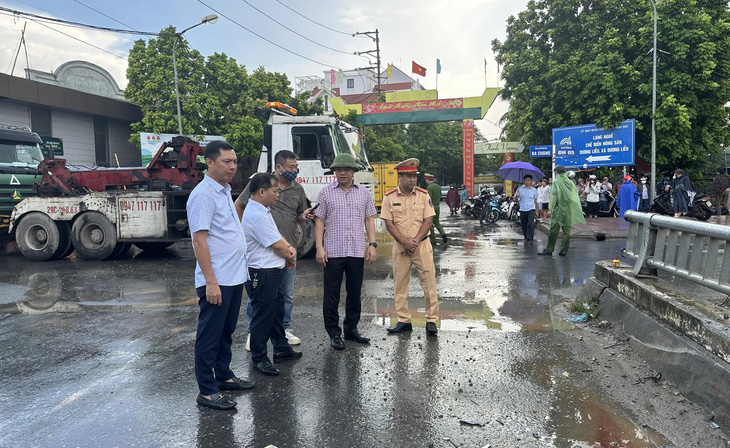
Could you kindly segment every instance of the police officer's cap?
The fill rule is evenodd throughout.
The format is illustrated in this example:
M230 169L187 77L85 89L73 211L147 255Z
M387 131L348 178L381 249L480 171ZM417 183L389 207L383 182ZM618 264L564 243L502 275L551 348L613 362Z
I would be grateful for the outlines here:
M409 158L397 164L394 168L399 174L420 174L417 170L420 163L419 159L415 158Z
M564 166L562 165L556 165L554 169L554 172L559 174L562 173L566 173L566 170Z

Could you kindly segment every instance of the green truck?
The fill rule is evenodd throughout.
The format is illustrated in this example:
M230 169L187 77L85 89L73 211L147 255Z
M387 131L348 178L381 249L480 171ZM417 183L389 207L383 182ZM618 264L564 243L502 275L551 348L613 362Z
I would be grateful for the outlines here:
M25 198L36 195L33 184L41 181L42 177L39 173L37 167L45 157L41 148L42 142L41 138L28 127L4 124L0 124L0 241L9 239L8 232L11 214L15 206ZM53 157L51 153L48 157Z

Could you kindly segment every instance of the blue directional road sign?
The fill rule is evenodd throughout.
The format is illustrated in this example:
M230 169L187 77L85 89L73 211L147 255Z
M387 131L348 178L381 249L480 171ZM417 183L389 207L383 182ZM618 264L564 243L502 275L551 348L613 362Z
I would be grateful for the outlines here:
M593 124L584 125L553 129L553 144L560 145L573 145L576 150L556 151L555 163L569 167L588 168L606 166L620 166L625 165L630 166L635 164L635 120L631 119L623 122L613 129L600 128Z
M552 145L538 145L536 146L530 146L529 151L529 157L533 158L548 157L552 156Z

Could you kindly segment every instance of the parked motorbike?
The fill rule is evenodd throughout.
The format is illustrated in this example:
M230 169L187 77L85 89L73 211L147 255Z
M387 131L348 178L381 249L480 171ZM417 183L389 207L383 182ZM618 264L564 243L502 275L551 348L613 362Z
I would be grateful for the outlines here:
M472 210L473 206L472 199L469 199L462 201L461 209L461 213L467 216L471 216L472 214Z
M605 199L607 203L607 209L604 210L600 202L599 205L598 217L619 217L620 212L616 205L616 200L612 193L607 191L601 193L601 199ZM587 202L582 200L581 199L581 203L583 211L583 215L587 217Z
M690 216L702 221L706 221L717 211L711 201L709 194L697 192L694 197L688 208L688 212L686 216ZM674 213L672 202L671 188L667 191L661 191L656 197L650 209L651 212L667 215L673 215Z
M500 219L516 220L517 218L519 206L519 202L515 201L513 197L501 196L498 201L500 214Z
M486 195L483 198L484 204L483 204L481 212L479 216L480 224L491 224L495 222L499 219L500 215L500 206L496 196Z

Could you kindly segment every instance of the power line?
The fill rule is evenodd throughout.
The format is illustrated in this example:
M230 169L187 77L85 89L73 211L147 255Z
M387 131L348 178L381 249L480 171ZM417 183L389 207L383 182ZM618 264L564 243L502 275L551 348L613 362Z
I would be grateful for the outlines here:
M274 22L295 34L310 42L327 49L333 51L344 54L353 55L353 52L348 52L339 50L317 42L298 32L290 28L269 15L264 12L246 0L240 0L245 3L260 13Z
M313 23L331 31L345 35L354 36L355 33L350 33L338 30L332 28L322 24L304 15L293 9L279 0L275 0L280 4L296 14L309 21Z
M338 69L342 69L336 66L324 63L310 58L299 53L293 51L276 43L265 37L251 30L230 17L219 11L207 4L202 0L197 1L202 4L218 14L218 15L223 17L230 21L236 25L252 34L269 43L287 52L304 59L315 63L322 66L329 67L333 67Z
M30 19L32 21L37 24L45 27L51 30L59 33L85 44L102 51L123 60L128 60L126 57L120 56L114 53L95 45L73 36L69 34L56 29L48 25L36 20Z
M110 16L84 3L78 0L73 0L77 3L103 16L108 18L113 21L122 25L132 30L137 31L136 29Z
M36 23L40 23L40 21L51 22L56 24L78 28L82 28L87 29L125 34L132 34L150 36L157 36L159 33L149 32L145 32L133 30L127 30L104 27L92 25L71 21L53 18L11 9L10 8L0 7L0 14L11 15L14 17L22 16L31 19Z

